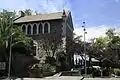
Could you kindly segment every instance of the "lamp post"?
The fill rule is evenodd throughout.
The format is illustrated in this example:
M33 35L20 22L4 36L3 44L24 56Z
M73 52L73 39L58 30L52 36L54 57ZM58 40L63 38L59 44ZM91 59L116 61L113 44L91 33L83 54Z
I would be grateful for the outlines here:
M84 52L85 62L85 66L84 64L85 68L85 77L87 74L87 68L86 55L86 39L85 41L86 37L85 39L85 34L87 34L85 26L85 22L83 22L83 25L82 25L84 33Z
M12 51L12 33L13 21L12 17L9 19L11 19L10 26L10 40L9 47L10 45L9 50L9 61L8 74L8 78L11 80L10 76L11 72L11 63Z

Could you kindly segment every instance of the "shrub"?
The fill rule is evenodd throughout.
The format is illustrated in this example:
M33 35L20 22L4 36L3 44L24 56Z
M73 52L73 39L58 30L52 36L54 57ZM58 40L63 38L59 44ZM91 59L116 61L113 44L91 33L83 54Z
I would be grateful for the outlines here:
M45 62L46 63L53 65L55 65L56 61L54 57L47 56Z
M120 76L120 69L115 68L114 70L114 74L118 76Z
M92 73L92 76L95 77L100 77L101 75L100 74L100 70L98 69L94 69Z
M103 70L103 76L109 76L110 74L109 75L110 71L109 68L107 68Z
M43 65L42 69L43 67L43 72L55 72L56 69L55 66L53 66L48 63L47 64L43 64Z
M70 69L70 67L68 63L66 61L66 55L63 51L58 53L57 52L56 61L56 70L57 72L66 71Z

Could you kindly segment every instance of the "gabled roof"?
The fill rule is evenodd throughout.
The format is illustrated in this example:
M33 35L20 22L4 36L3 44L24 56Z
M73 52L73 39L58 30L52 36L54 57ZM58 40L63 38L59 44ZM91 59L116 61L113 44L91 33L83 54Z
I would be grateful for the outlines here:
M49 20L62 19L63 13L64 12L56 12L58 13L53 13L45 14L35 15L25 16L18 19L13 22L15 23L19 23L30 22L41 21L45 20Z

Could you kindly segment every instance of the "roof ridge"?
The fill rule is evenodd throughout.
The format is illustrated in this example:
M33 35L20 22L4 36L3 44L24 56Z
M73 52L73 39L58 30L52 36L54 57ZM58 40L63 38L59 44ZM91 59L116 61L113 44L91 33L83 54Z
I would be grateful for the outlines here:
M62 19L62 15L64 15L62 13L64 12L55 12L53 13L48 13L36 15L31 15L22 17L16 20L15 19L15 23L19 23L33 21L38 21L44 20L48 20L52 19L50 20L57 19Z
M27 17L31 16L35 16L44 15L55 14L60 13L64 13L62 12L53 12L51 13L42 13L35 15L25 15L24 17L28 16Z

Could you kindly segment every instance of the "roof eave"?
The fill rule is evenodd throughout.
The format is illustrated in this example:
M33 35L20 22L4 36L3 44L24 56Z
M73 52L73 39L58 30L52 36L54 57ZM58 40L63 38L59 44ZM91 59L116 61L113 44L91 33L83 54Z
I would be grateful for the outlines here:
M14 21L15 24L23 23L34 22L43 21L56 20L61 20L63 18L61 17L62 18L51 19L41 20L37 20L31 21L33 20L29 21L18 21L20 22Z

